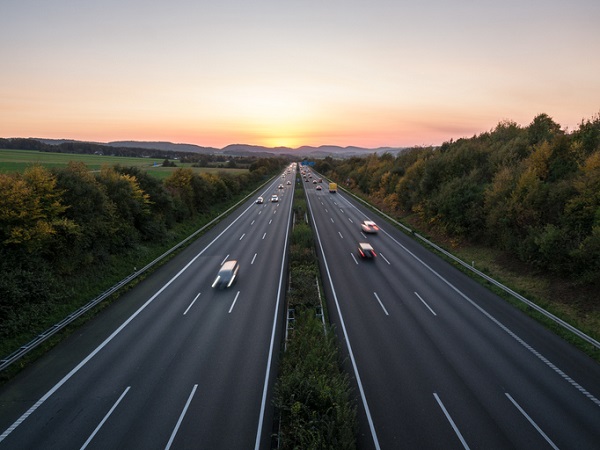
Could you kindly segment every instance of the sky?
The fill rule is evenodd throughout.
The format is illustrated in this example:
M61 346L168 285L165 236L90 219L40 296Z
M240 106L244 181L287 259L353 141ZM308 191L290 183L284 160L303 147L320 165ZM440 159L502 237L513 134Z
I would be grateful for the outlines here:
M454 0L1 0L0 5L0 137L33 137L107 142L118 140L166 141L220 148L235 143L271 146L333 145L375 148L439 145L448 140L484 133L507 119L525 127L539 114L546 113L567 131L600 114L600 1L596 0Z

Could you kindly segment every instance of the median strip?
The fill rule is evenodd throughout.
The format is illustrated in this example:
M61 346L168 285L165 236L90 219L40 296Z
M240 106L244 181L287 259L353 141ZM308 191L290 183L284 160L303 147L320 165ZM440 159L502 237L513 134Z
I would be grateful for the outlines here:
M287 295L288 309L288 321L286 350L281 360L280 372L275 391L275 404L279 413L278 448L356 448L356 407L351 391L349 376L343 371L335 334L323 318L328 314L322 302L319 287L319 272L312 227L304 220L307 213L303 190L297 190L294 201L294 227L291 235L290 252L290 288Z

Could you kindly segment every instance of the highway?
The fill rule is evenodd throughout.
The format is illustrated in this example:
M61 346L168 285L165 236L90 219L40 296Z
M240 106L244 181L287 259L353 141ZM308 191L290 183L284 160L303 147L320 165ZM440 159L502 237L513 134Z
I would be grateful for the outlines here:
M233 449L270 448L273 423L272 392L276 374L283 326L285 290L287 279L287 246L294 186L294 172L284 178L278 177L261 192L266 203L256 205L255 198L250 199L171 260L122 296L112 305L0 389L0 449ZM240 268L236 283L226 289L212 289L212 284L220 267L227 260L238 260ZM280 202L270 202L272 193L280 196Z
M320 191L312 181L315 177L303 183L317 236L317 244L330 317L336 328L357 393L360 430L358 444L360 449L553 449L600 449L600 365L479 284L444 261L341 191L329 193L325 181ZM360 259L357 249L359 242L371 243L377 255L373 260ZM377 234L363 234L359 225L365 220L373 220L382 227Z

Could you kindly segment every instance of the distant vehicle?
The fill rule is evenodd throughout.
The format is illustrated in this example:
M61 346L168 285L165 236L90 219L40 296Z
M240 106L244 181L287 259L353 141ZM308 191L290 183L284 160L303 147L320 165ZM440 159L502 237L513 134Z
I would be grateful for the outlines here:
M317 180L313 180L313 184L317 184Z
M336 193L337 191L337 183L329 183L329 192L332 193Z
M322 190L322 189L321 185L317 185L316 188L316 190Z
M287 185L291 185L291 181L289 179L287 182Z
M282 184L281 183L278 187L278 189L284 189L284 185Z
M366 243L359 243L358 250L360 257L366 259L372 259L376 257L376 254L373 248L370 244Z
M322 181L322 178L319 178L318 181L320 183L322 183L323 179Z
M264 203L264 200L262 196L259 196L256 201L256 204L260 204Z
M271 200L271 202L278 202L279 200L278 196L276 195L272 195Z
M379 230L379 228L374 221L363 221L361 224L361 228L363 232L368 233L377 233Z
M239 269L239 263L235 260L231 260L225 262L221 267L219 271L215 280L212 285L213 288L226 288L230 287L236 280Z

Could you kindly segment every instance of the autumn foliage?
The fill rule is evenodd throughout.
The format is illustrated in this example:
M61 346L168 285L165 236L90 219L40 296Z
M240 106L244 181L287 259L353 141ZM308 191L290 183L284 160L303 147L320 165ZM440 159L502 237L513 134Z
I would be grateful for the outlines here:
M43 317L57 305L66 304L76 295L77 278L100 278L105 276L123 255L143 252L146 244L169 243L175 226L201 216L212 216L220 206L244 192L248 192L261 181L282 167L285 161L274 158L270 160L257 160L246 174L198 174L189 169L176 169L170 177L162 181L135 167L106 166L97 172L92 172L83 163L71 162L67 167L50 170L40 166L33 166L21 173L0 173L0 338L14 335L28 328L33 331L44 322Z
M388 154L340 161L326 159L317 168L348 187L364 194L381 207L400 216L417 215L422 222L449 235L495 247L511 254L539 269L585 283L600 283L600 116L582 121L577 130L566 132L546 114L540 114L526 128L509 121L502 121L492 130L473 137L447 142L436 148L413 148L395 157Z

